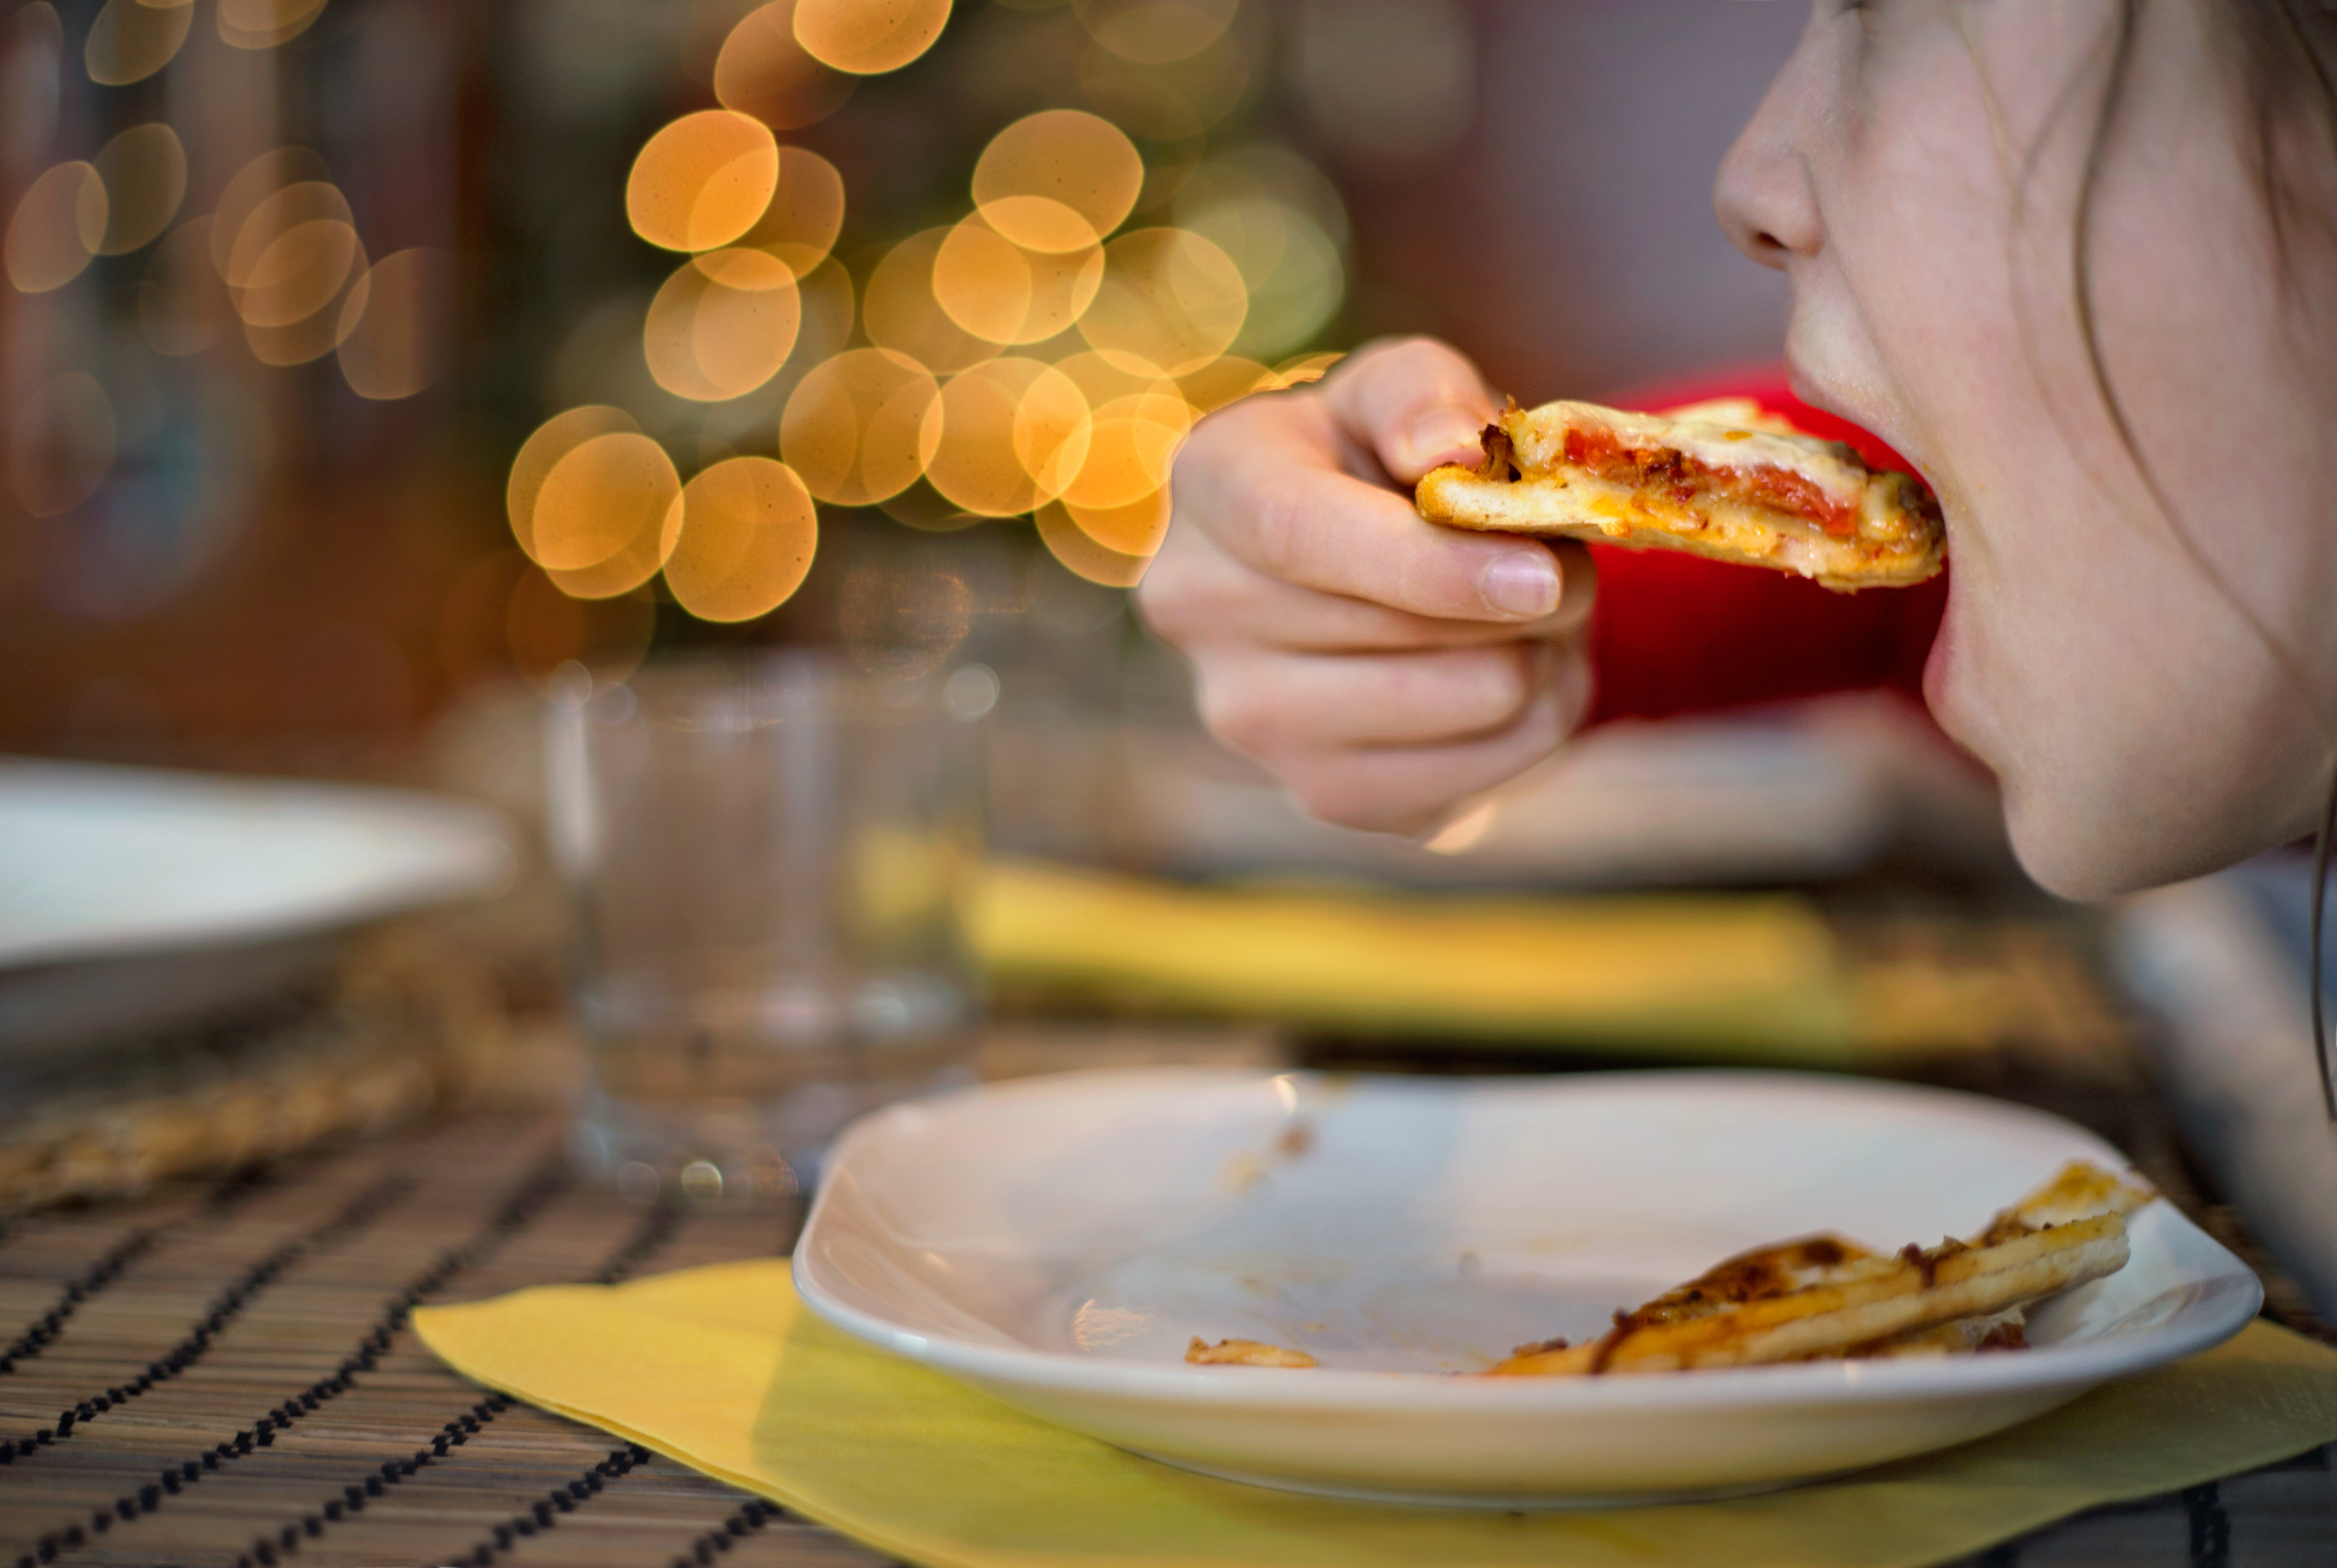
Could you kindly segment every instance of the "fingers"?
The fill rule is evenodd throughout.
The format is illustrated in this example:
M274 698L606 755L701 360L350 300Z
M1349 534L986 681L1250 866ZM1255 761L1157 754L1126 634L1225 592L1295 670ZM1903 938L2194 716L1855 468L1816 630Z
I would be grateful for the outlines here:
M1354 827L1408 832L1434 827L1453 807L1546 757L1582 719L1590 689L1583 632L1595 595L1595 571L1580 545L1442 528L1421 518L1404 490L1439 462L1478 459L1477 435L1495 404L1469 362L1447 347L1417 339L1380 345L1352 357L1317 387L1239 402L1201 422L1176 461L1171 529L1137 594L1146 623L1192 661L1204 722L1226 744L1259 760L1315 815Z
M1317 390L1242 402L1202 422L1178 457L1171 488L1177 516L1169 534L1204 532L1240 563L1268 577L1425 617L1507 622L1535 622L1557 612L1564 594L1564 569L1547 547L1531 540L1439 527L1420 517L1408 494L1387 486L1382 466L1406 485L1452 449L1451 431L1471 443L1491 402L1467 361L1442 345L1414 339L1368 349L1340 367Z
M1548 546L1530 539L1442 528L1420 517L1409 496L1296 457L1303 449L1291 434L1252 420L1201 426L1178 459L1171 489L1176 513L1169 539L1183 532L1204 532L1237 562L1270 578L1423 616L1511 623L1539 620L1557 612L1565 593L1564 565ZM1275 420L1306 417L1302 410L1276 410Z
M1579 629L1589 618L1595 597L1595 573L1587 552L1569 543L1560 555L1561 593L1555 611L1527 622L1468 621L1424 616L1364 600L1304 588L1266 576L1236 561L1205 534L1193 530L1173 534L1138 591L1139 608L1155 632L1176 646L1193 647L1215 642L1247 641L1261 647L1308 652L1380 652L1471 646L1562 636Z
M1200 700L1202 719L1212 732L1235 750L1257 758L1286 757L1320 749L1433 744L1479 738L1509 728L1548 681L1547 644L1506 643L1500 646L1381 655L1269 654L1243 661L1238 680L1204 681Z
M1562 662L1557 679L1540 691L1510 726L1494 734L1445 745L1318 752L1291 760L1279 774L1296 799L1313 815L1341 825L1368 830L1416 834L1432 830L1446 819L1454 807L1513 778L1550 755L1579 722L1589 696L1587 665Z
M1389 476L1409 487L1433 468L1450 462L1481 463L1481 431L1501 407L1469 360L1446 345L1428 338L1407 338L1371 346L1345 360L1322 384L1323 395L1344 430L1371 450Z
M1309 812L1332 822L1374 830L1413 832L1432 828L1457 803L1492 787L1549 755L1580 721L1588 706L1591 682L1581 639L1556 642L1384 657L1203 654L1194 660L1203 720L1221 741L1263 764Z

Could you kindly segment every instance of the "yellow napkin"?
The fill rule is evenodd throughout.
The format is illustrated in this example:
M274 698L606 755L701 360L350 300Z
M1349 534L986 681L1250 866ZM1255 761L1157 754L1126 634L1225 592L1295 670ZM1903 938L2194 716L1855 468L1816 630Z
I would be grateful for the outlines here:
M1564 1040L1603 1046L1670 1048L1820 1067L1847 1066L1853 1054L1856 1005L1831 931L1809 902L1790 895L1680 894L1561 898L1188 886L1010 862L988 867L972 897L968 925L976 949L999 978L1103 993L1126 1000L1371 1030Z
M1579 1568L1729 1563L1735 1568L1913 1568L1951 1559L2094 1504L2164 1492L2271 1462L2337 1437L2337 1352L2260 1321L2221 1348L2121 1384L1998 1436L1828 1484L1723 1503L1600 1511L1507 1514L1340 1503L1211 1480L1144 1460L1021 1414L946 1378L853 1340L798 1307L783 1259L688 1270L618 1287L558 1286L416 1314L416 1329L440 1357L479 1382L632 1439L911 1561L941 1568L1200 1568L1536 1564Z

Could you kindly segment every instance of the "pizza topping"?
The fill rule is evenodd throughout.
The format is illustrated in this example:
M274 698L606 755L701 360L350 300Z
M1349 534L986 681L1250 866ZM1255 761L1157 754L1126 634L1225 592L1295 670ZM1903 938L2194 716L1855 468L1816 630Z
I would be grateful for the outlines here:
M1315 1359L1305 1352L1251 1339L1229 1338L1209 1345L1197 1336L1192 1338L1183 1359L1190 1365L1235 1365L1272 1367L1311 1368L1317 1365Z
M1742 1254L1637 1309L1614 1313L1612 1328L1591 1345L1524 1347L1489 1370L1496 1376L1602 1375L1827 1358L1959 1354L2026 1348L2020 1311L2026 1303L2117 1270L2127 1258L2124 1215L2154 1196L2088 1164L2075 1161L2044 1187L2000 1216L1971 1243L1949 1238L1930 1250L1911 1244L1895 1256L1879 1257L1838 1238L1814 1238Z
M1506 431L1499 424L1489 424L1481 431L1481 439L1486 460L1478 472L1480 477L1491 482L1506 483L1521 475L1516 464L1513 446Z
M1677 448L1628 446L1610 428L1586 424L1567 430L1562 446L1563 460L1600 478L1637 487L1659 486L1675 500L1687 504L1719 485L1744 498L1815 524L1829 536L1846 539L1856 535L1860 511L1857 502L1829 493L1810 478L1772 465L1719 466ZM1753 432L1730 430L1722 439L1752 440Z
M1919 479L1902 473L1873 471L1850 446L1809 436L1745 399L1725 399L1657 416L1568 401L1504 411L1483 434L1484 461L1477 466L1448 465L1423 475L1415 493L1422 514L1431 521L1486 531L1560 535L1628 547L1674 550L1798 573L1836 591L1914 583L1937 573L1942 564L1945 530L1938 505Z

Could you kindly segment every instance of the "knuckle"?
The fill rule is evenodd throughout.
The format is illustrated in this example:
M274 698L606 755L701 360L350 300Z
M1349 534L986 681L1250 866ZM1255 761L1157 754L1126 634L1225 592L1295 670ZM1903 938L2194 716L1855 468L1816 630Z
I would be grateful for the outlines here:
M1562 680L1538 695L1514 724L1515 747L1521 757L1521 769L1557 750L1569 736L1579 718L1582 705L1579 699L1568 691Z
M1196 584L1180 552L1164 547L1136 587L1132 598L1139 620L1153 634L1172 644L1181 645L1193 632Z
M1272 699L1258 692L1254 682L1227 678L1225 671L1205 669L1197 686L1196 706L1204 729L1222 744L1242 755L1260 760L1271 750L1283 727Z
M1534 694L1530 673L1531 652L1514 642L1485 647L1447 649L1395 662L1389 671L1393 695L1406 707L1423 714L1440 715L1460 730L1491 731L1511 722Z
M1353 376L1395 374L1401 376L1411 374L1424 366L1446 364L1456 358L1454 351L1438 339L1421 334L1392 335L1373 340L1349 358Z
M1484 656L1477 661L1477 700L1491 724L1502 724L1516 719L1535 696L1537 652L1528 645L1511 644L1484 651Z
M1384 830L1391 818L1386 804L1350 769L1332 768L1301 769L1286 778L1286 786L1292 798L1311 818L1337 826L1366 831Z
M1238 445L1257 423L1256 411L1239 401L1210 413L1198 421L1178 448L1171 466L1172 483L1201 474L1226 461L1227 447Z
M1550 703L1558 744L1572 735L1588 717L1596 695L1596 675L1585 652L1579 648L1562 649L1552 681L1555 700Z
M1310 793L1292 792L1307 813L1331 825L1364 832L1403 834L1414 833L1449 804L1446 800L1425 801L1395 799L1363 780L1326 778Z
M1472 366L1455 349L1442 340L1422 335L1385 338L1354 357L1358 361L1354 378L1356 385L1372 387L1384 397L1392 392L1461 394L1475 389L1478 378Z
M1291 581L1302 573L1309 557L1309 537L1305 521L1308 506L1303 483L1279 479L1260 484L1253 490L1246 526L1253 560L1260 569L1279 579Z

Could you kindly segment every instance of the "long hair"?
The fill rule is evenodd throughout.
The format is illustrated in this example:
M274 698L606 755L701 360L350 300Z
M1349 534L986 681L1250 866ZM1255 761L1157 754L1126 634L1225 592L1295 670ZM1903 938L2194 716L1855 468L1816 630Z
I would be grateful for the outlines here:
M2275 244L2274 260L2283 299L2299 299L2299 252L2307 240L2337 246L2337 209L2329 197L2331 169L2337 169L2337 0L2207 0L2238 74L2249 114L2247 151ZM2127 97L2128 77L2146 0L2118 0L2110 30L2106 84L2087 155L2072 235L2077 322L2093 383L2113 428L2180 547L2256 635L2334 743L2337 729L2322 709L2308 670L2295 650L2236 591L2184 524L2137 440L2126 405L2108 373L2090 287L2096 194ZM2323 929L2332 841L2337 839L2337 746L2332 746L2328 792L2315 837L2310 919L2309 988L2313 1049L2327 1116L2337 1122L2337 1081L2324 995ZM2299 132L2306 132L2331 161L2317 181L2297 162Z

